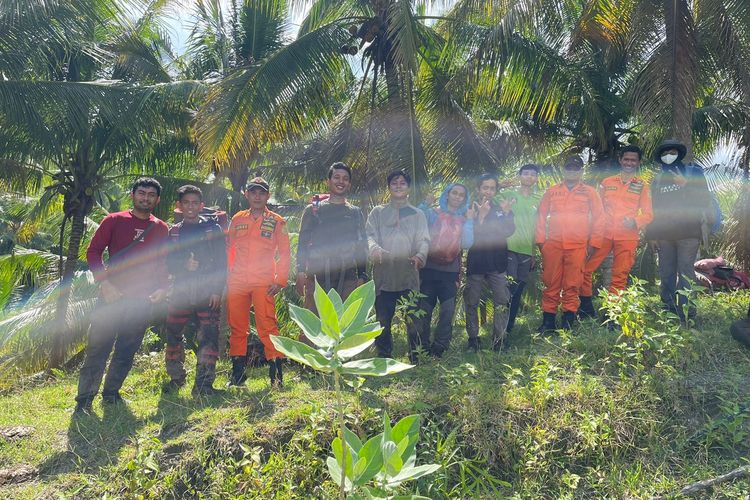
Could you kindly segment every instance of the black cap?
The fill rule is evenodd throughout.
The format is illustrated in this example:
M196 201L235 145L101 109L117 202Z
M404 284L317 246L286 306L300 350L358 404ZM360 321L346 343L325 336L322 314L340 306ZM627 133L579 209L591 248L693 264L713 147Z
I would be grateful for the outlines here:
M577 156L571 156L566 159L564 166L564 170L581 170L583 167L583 162L581 158Z
M252 189L257 187L262 189L266 192L269 192L269 186L268 182L261 177L255 177L247 183L245 187L245 191L248 191Z

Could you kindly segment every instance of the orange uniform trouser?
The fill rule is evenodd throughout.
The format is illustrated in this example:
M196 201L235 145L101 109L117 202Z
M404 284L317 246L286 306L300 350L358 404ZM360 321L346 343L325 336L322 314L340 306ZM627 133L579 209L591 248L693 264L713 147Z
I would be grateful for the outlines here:
M577 312L580 303L579 294L583 280L583 271L585 263L587 250L585 246L572 249L564 249L560 241L549 240L544 243L541 251L542 259L542 280L545 286L543 293L542 310L548 313L556 313L561 302L563 311ZM562 299L560 295L562 290Z
M270 335L278 335L278 329L275 308L275 299L267 293L268 286L258 287L245 287L241 285L234 285L230 283L228 287L227 298L228 321L231 331L229 340L231 357L247 355L247 342L249 323L249 314L251 306L254 311L257 331L264 348L265 356L267 360L283 357L283 354L276 350L270 339Z
M637 248L638 244L638 240L617 240L605 239L601 247L594 251L586 263L584 270L583 284L581 290L581 296L592 296L593 292L592 277L594 270L595 272L610 252L613 252L613 258L611 282L609 288L609 293L615 293L627 287L628 276L635 262Z

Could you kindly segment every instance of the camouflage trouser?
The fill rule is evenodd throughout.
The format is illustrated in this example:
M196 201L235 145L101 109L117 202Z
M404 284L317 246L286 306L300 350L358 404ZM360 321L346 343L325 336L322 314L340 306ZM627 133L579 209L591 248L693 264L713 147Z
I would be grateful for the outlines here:
M215 366L218 357L219 311L210 308L206 305L195 306L176 303L171 303L168 310L167 327L167 343L165 355L167 373L173 381L185 382L186 372L184 368L185 348L184 330L187 323L194 319L198 327L196 342L198 347L195 386L199 388L212 386L216 376Z
M80 401L93 398L98 391L110 353L114 350L104 383L103 396L111 396L118 392L132 366L134 357L141 345L146 330L152 319L152 306L146 298L126 297L110 305L100 300L92 314L84 362L79 374L78 393L76 400Z

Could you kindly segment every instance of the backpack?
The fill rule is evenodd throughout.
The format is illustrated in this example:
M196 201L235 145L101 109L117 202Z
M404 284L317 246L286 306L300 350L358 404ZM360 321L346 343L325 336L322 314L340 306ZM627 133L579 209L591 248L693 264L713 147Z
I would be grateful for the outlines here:
M445 212L438 208L435 210L438 216L436 221L430 230L431 240L429 248L429 259L439 264L449 264L455 261L461 251L461 242L463 225L465 220L464 217L459 216Z

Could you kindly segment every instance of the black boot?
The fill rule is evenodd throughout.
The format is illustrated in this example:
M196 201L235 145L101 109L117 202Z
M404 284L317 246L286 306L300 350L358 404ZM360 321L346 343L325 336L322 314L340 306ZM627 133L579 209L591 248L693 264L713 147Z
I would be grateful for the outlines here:
M469 337L467 346L467 350L473 351L474 352L478 352L481 348L481 344L479 338L480 337Z
M554 332L557 328L556 323L556 314L554 313L543 312L543 320L538 330L539 333L546 333L546 334Z
M232 386L239 386L245 383L247 379L245 372L247 361L246 356L236 356L231 358L232 360L232 372L230 376L229 385Z
M592 297L590 296L579 296L580 301L580 305L578 311L578 315L580 319L595 318L597 314L593 304Z
M279 389L283 387L282 359L283 358L277 358L269 361L269 375L272 388L276 388Z
M74 411L74 415L77 416L89 415L93 414L92 404L94 399L91 397L87 397L77 401L76 406Z
M571 330L575 324L576 318L576 313L571 311L564 311L562 318L562 328L565 330Z

